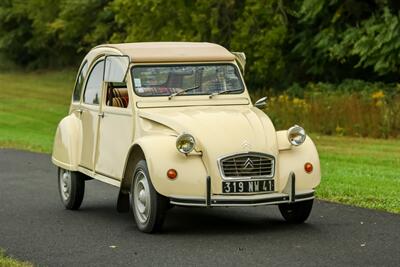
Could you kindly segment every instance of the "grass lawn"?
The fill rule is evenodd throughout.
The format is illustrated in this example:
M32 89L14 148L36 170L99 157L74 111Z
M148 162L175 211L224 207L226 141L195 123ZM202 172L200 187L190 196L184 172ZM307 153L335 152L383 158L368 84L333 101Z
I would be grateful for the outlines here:
M32 264L28 262L24 262L16 260L5 255L3 251L0 248L0 266L5 267L30 267L34 266Z
M348 204L400 213L400 140L387 140L341 137L318 136L312 135L320 154L322 169L322 182L316 191L319 198ZM52 143L57 123L67 113L75 74L74 69L61 72L27 73L0 73L0 147L15 148L50 153L52 148Z
M53 138L58 121L67 113L75 74L72 70L56 72L18 73L20 72L4 73L0 73L0 147L9 147L44 152L51 152L52 146Z
M400 140L386 140L359 138L318 136L312 135L320 155L322 174L322 181L317 190L317 196L322 199L354 205L362 207L378 209L398 213L400 213Z

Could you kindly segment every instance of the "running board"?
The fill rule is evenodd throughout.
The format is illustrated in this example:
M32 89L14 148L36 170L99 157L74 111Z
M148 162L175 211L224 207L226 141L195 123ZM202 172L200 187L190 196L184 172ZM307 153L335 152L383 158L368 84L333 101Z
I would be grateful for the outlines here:
M78 169L78 171L83 173L88 176L92 178L103 182L114 186L119 188L121 183L121 181L116 179L111 178L104 175L99 174L89 170L83 167L79 166Z

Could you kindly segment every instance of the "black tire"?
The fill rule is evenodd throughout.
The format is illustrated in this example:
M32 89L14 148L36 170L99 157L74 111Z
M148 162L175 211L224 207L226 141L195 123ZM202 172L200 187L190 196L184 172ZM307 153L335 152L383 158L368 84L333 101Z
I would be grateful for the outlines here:
M152 184L148 170L147 165L145 160L140 160L136 165L131 185L130 196L130 201L136 224L139 230L146 233L152 233L161 230L169 203L169 199L157 193Z
M85 176L78 172L72 172L58 167L58 186L61 200L64 205L66 209L72 210L76 210L80 207L84 197L85 185Z
M294 203L287 204L287 203L279 205L279 209L282 215L287 222L295 224L299 224L305 222L308 218L311 212L313 204L313 198L312 200L308 200Z

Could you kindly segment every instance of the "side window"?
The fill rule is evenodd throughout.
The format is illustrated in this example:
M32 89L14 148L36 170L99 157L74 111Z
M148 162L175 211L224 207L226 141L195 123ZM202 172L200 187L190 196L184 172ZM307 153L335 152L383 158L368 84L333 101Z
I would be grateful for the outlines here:
M83 86L84 80L84 79L86 76L88 69L88 67L87 60L82 67L79 73L79 75L77 79L73 94L73 101L75 102L79 102Z
M83 102L89 104L94 104L98 105L99 104L103 80L104 60L100 60L102 61L97 62L90 74L87 82L83 98Z

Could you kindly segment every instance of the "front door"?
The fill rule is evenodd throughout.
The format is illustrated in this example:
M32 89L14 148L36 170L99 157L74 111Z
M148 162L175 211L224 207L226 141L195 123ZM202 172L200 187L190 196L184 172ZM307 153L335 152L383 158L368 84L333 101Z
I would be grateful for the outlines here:
M132 112L131 104L129 100L129 93L125 83L106 83L106 92L99 123L98 140L95 163L95 172L118 180L122 179L127 156L133 139L134 127L134 122Z
M104 60L101 59L95 63L94 67L90 71L86 84L81 105L82 109L81 119L82 123L82 145L81 160L80 165L90 170L94 170L94 162L95 158L94 155L96 144L98 127L101 98L102 92L103 80L104 64Z

